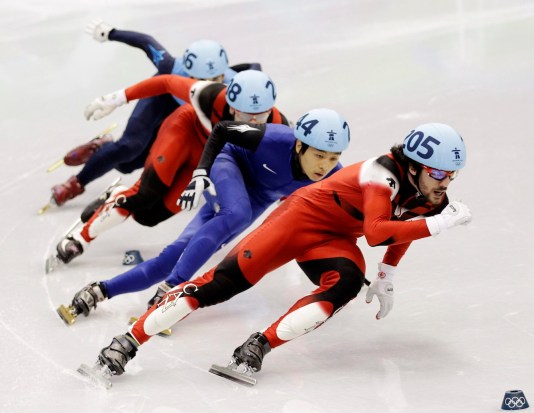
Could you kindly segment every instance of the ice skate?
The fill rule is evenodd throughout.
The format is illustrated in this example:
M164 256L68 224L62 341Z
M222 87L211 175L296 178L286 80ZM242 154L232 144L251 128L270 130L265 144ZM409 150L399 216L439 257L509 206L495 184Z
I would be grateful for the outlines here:
M159 303L167 292L175 286L170 284L169 283L165 281L159 285L155 294L147 303L147 307L148 309L152 307L154 305Z
M93 366L89 366L83 363L78 367L77 372L89 380L93 385L107 389L110 389L112 386L111 378L113 374L109 368L105 364L101 364L98 360Z
M72 235L69 234L62 239L58 244L56 248L56 253L52 253L45 261L45 273L47 274L55 270L60 266L68 263L77 256L81 255L83 252L83 247L80 241L74 239Z
M76 176L72 175L65 183L53 186L51 190L52 192L49 202L38 210L38 214L41 215L49 209L53 207L57 207L61 206L66 202L85 192L85 188L80 184Z
M84 164L94 152L102 146L106 142L112 141L112 136L109 140L109 134L113 129L117 127L116 123L112 124L112 125L101 132L87 144L81 145L69 152L64 158L59 160L52 165L47 169L47 172L51 172L58 168L64 164L71 166ZM87 150L83 151L79 151L87 145L90 149L93 144L96 144L97 146L89 155L85 160L83 155L87 153ZM105 136L107 136L104 141L97 141L100 139L104 139ZM83 162L79 161L83 160Z
M100 149L105 143L113 142L113 137L110 133L106 133L101 135L94 138L88 142L84 144L78 146L67 153L63 159L65 165L72 166L78 166L86 163L96 151Z
M75 258L83 253L83 247L80 241L75 239L71 233L62 239L56 246L56 253L51 254L46 260L45 265L45 271L47 274L55 270L61 265L67 264ZM78 222L82 222L79 219Z
M64 184L57 185L52 188L52 194L49 202L38 210L38 215L41 215L51 208L56 208L64 204L68 200L73 198L79 195L86 190L80 185L75 176L73 176ZM118 177L98 196L97 201L104 197L104 200L108 198L113 189L118 186L122 177ZM78 188L79 185L82 189Z
M126 364L134 357L137 351L138 344L134 338L128 333L114 337L110 345L102 349L95 364L91 367L85 364L81 364L77 371L82 375L89 378L93 384L108 389L112 387L111 376L120 375L124 373Z
M48 256L45 262L45 271L47 274L55 270L58 266L62 264L62 262L59 258L57 252L55 252ZM82 221L78 218L69 228L66 232L64 236L65 237L69 235L81 222Z
M45 271L47 274L55 270L59 265L65 264L69 262L76 256L80 255L80 254L73 256L66 262L64 256L69 254L66 252L61 252L65 255L61 257L59 250L60 244L63 243L61 247L62 250L67 247L67 242L66 240L72 233L81 223L85 223L88 219L84 220L79 217L69 228L64 234L62 240L58 245L58 251L48 256L45 262ZM102 198L107 199L113 191L113 190L119 186L122 177L118 177L99 195L98 199ZM80 245L83 254L83 247L80 241L76 240ZM73 253L76 251L72 251Z
M83 209L81 216L81 222L86 223L92 216L106 201L111 195L116 188L120 186L121 177L117 177L105 190L94 200L88 205ZM124 185L123 187L125 190L126 188Z
M71 234L70 234L65 237L58 243L56 248L57 252L57 257L62 263L67 264L77 257L83 254L84 250L81 241L77 239Z
M72 175L65 183L56 185L52 187L52 194L51 201L57 206L61 206L67 201L72 199L85 192L85 188L80 183L75 175Z
M237 382L253 386L258 381L252 376L261 370L262 361L264 357L271 349L266 337L260 333L253 333L246 342L235 350L230 362L226 367L213 364L209 370L212 373Z
M61 305L57 310L58 315L60 316L67 325L71 325L75 322L78 315L83 314L87 317L90 313L92 309L96 309L98 303L107 299L107 293L104 285L98 282L94 282L89 284L76 293L71 304L67 307Z

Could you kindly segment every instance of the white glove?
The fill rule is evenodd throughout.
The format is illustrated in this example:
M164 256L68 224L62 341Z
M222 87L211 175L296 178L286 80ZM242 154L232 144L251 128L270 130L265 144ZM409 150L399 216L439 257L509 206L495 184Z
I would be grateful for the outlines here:
M176 203L184 210L190 210L197 207L201 196L204 190L207 190L210 195L216 196L215 186L208 176L206 169L197 169L193 172L192 179Z
M125 90L123 89L110 94L105 95L95 99L85 108L84 114L87 120L93 119L94 120L98 120L108 115L113 112L115 108L127 103L127 99L125 94Z
M110 31L114 29L113 27L106 23L101 20L94 20L85 27L85 32L90 35L99 42L104 42L109 40L109 35Z
M372 282L367 291L366 298L366 303L371 303L375 294L377 296L380 304L380 310L376 315L376 319L379 320L387 316L393 307L394 300L393 296L394 292L393 283L393 278L396 267L382 263L378 263L378 275L375 281Z
M439 214L425 219L430 233L434 236L447 229L460 225L466 225L471 221L472 217L471 211L469 209L466 205L458 201L453 201Z

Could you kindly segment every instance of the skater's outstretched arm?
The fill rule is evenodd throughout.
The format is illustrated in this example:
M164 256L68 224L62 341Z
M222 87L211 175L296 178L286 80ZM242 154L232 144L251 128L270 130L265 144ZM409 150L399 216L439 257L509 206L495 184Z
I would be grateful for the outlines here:
M171 74L175 63L175 57L155 39L150 35L140 32L121 30L116 28L100 20L96 20L87 25L86 32L99 42L112 41L120 42L139 49L143 50L149 59L157 69L159 74Z

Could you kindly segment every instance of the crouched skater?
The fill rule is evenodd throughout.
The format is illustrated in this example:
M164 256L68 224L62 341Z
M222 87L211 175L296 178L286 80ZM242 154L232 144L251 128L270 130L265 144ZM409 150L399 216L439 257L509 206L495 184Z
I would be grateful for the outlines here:
M447 230L471 221L471 212L466 205L458 201L448 202L447 189L466 163L466 151L463 139L456 130L445 124L431 123L418 126L405 137L403 144L393 146L390 153L345 167L327 179L295 191L255 230L238 243L220 263L199 278L181 283L169 291L158 304L153 305L132 325L127 333L116 336L108 346L102 349L93 368L82 364L80 371L110 386L110 376L123 374L127 363L136 355L139 348L153 336L183 319L196 309L221 303L252 287L268 273L294 259L317 288L291 306L287 312L265 329L255 332L241 345L236 348L227 367L212 366L212 372L250 384L256 383L253 375L261 370L264 358L270 351L320 326L359 294L363 284L367 266L356 241L363 236L370 246L387 246L376 277L367 290L366 302L370 303L376 295L381 307L375 317L379 320L388 315L393 306L394 289L393 283L398 263L414 240L437 235ZM300 118L301 127L313 129L314 124Z

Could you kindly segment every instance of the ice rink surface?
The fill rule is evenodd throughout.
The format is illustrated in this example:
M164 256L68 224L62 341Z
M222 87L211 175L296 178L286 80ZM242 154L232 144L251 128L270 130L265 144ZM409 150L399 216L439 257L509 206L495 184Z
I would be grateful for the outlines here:
M532 177L534 82L534 2L525 0L413 0L177 1L25 0L0 3L1 158L0 205L0 261L2 269L0 301L1 412L137 412L142 413L215 412L257 412L474 413L499 411L505 390L521 388L534 404L534 298L532 294L534 225L529 213L534 203ZM118 137L133 106L121 107L105 120L86 122L82 111L94 97L120 89L152 75L155 69L140 51L115 42L99 44L84 33L85 24L99 17L116 27L150 33L177 56L194 40L211 37L224 45L232 63L258 61L278 85L278 105L291 119L316 106L339 110L351 124L352 146L341 158L347 164L386 152L417 124L434 121L452 124L465 137L469 163L449 189L449 197L467 202L475 215L472 225L414 243L399 266L395 283L395 308L386 319L375 321L378 304L365 305L363 293L321 328L269 353L255 387L246 387L207 373L211 363L225 363L235 348L252 333L271 324L313 286L293 262L271 274L251 290L223 304L196 312L175 328L171 338L156 337L143 346L110 391L98 390L77 379L75 371L81 362L91 363L114 335L126 332L128 317L141 314L156 288L103 302L94 314L67 328L55 313L56 306L69 303L74 293L90 281L109 278L127 269L121 264L124 251L137 248L148 259L176 237L193 213L183 213L151 230L129 222L101 236L83 256L69 266L45 276L44 259L82 208L117 175L113 172L89 185L85 194L64 206L40 216L35 213L48 199L51 186L63 181L80 168L63 167L47 174L46 169L70 149L116 121ZM371 280L385 248L371 248L361 239ZM203 269L211 267L223 257L227 249L218 252ZM139 174L123 177L130 184Z

